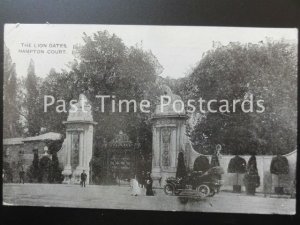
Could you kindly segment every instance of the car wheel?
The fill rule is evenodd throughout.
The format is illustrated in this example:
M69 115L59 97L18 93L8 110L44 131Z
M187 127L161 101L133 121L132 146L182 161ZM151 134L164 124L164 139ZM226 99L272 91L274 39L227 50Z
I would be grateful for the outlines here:
M166 184L164 188L164 191L166 195L174 195L174 190L175 192L173 185L169 184Z
M216 193L216 191L211 189L209 196L209 197L213 197Z
M209 196L210 192L210 189L207 185L203 184L201 185L199 185L196 190L197 190L197 191L201 198L202 196L203 198Z

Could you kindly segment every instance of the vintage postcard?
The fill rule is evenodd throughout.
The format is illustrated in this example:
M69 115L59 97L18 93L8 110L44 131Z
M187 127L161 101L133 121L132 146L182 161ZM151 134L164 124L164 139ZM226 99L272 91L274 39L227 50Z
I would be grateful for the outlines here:
M296 208L297 110L297 92L298 30L290 28L206 27L196 26L95 25L41 24L5 24L4 31L3 126L3 204L11 206L41 206L141 210L273 214L295 214Z

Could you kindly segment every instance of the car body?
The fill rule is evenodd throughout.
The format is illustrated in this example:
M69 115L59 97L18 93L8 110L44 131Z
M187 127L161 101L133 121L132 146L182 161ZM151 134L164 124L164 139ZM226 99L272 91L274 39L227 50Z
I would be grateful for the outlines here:
M164 186L164 190L167 195L194 195L198 197L206 197L215 195L219 190L223 182L222 182L221 178L221 174L224 173L222 167L214 167L205 172L198 171L194 171L190 173L185 177L181 178L170 177L166 179L166 185Z

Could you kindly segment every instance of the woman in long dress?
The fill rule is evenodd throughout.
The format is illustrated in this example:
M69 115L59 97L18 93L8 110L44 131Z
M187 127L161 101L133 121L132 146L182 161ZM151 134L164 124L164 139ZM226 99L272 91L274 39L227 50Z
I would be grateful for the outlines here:
M145 181L146 185L145 183L146 187L146 196L153 196L154 194L153 189L152 191L152 187L153 181L151 177L150 172L148 172L146 178L146 183Z
M136 196L141 195L141 187L140 189L139 184L137 180L138 179L133 178L135 179L132 179L132 191L131 195Z

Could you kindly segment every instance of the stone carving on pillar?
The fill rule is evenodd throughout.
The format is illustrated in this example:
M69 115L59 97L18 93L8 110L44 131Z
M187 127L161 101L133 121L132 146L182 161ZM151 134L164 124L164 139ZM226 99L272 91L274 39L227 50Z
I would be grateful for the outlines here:
M173 94L170 88L164 85L162 88L162 94L169 96L171 101L169 105L157 105L155 111L155 112L152 116L152 128L153 134L152 145L152 169L153 187L160 187L164 184L167 177L176 176L176 159L179 152L183 149L185 145L184 141L186 140L185 135L185 124L187 116L185 111L180 111L180 103L174 101L181 100L180 96ZM173 104L175 102L175 109L174 111Z
M163 148L162 155L162 166L164 167L168 167L170 164L170 154L169 156L170 148L170 139L171 133L169 128L162 128L162 132L161 130L162 136L162 150Z
M71 147L72 150L71 155L71 162L72 168L73 170L77 168L76 167L79 163L79 132L75 132L77 131L71 133L71 144L72 142Z
M79 97L79 101L76 105L77 109L76 111L73 109L69 111L68 119L64 123L66 126L66 140L65 153L63 157L65 158L64 163L65 161L64 169L62 173L64 175L64 179L63 183L67 183L80 184L80 176L84 169L87 175L87 184L89 183L90 161L92 157L93 139L93 126L98 123L94 123L91 111L91 106L88 101L85 95L81 94Z

